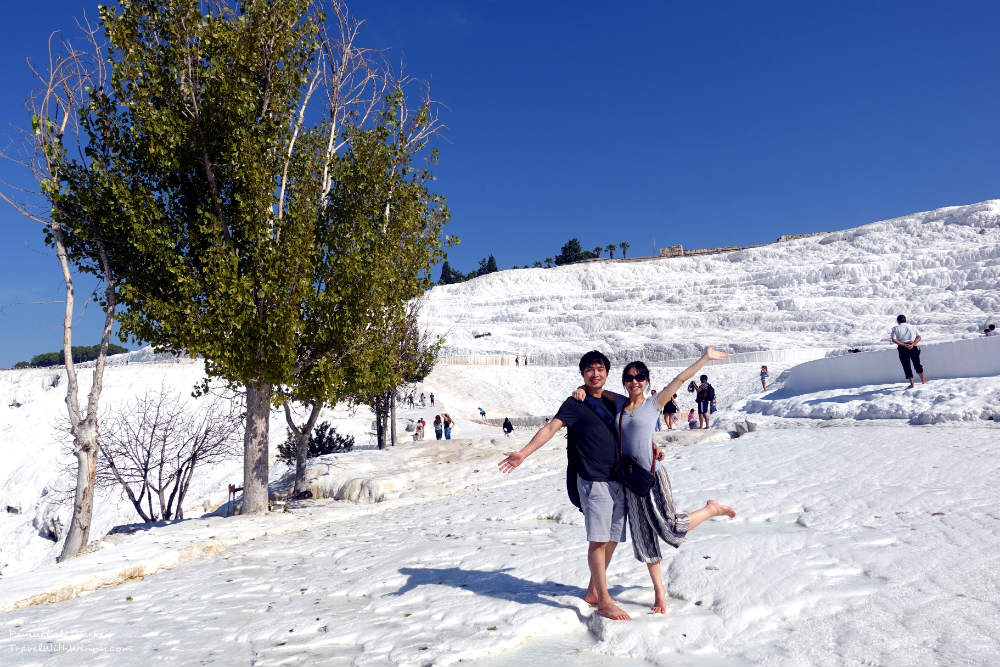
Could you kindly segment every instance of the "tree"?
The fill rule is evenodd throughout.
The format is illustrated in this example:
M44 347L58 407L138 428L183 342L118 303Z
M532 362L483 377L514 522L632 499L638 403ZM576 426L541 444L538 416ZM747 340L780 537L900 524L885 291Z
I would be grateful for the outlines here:
M102 420L102 447L97 469L96 483L99 488L120 487L144 522L183 518L183 503L196 468L230 458L238 453L240 419L232 404L213 399L195 407L179 395L172 393L162 386L157 390L149 390L141 397Z
M307 458L309 459L328 454L352 451L355 445L354 437L340 434L329 422L325 421L318 424L308 439ZM279 445L279 458L289 463L294 463L297 457L298 437L291 433L289 437L283 444Z
M405 318L381 329L381 338L396 350L393 367L382 369L382 374L394 381L390 388L370 393L366 398L366 402L374 412L376 419L376 438L378 449L386 448L386 433L388 421L392 445L396 444L395 433L395 399L398 386L420 382L432 371L444 339L433 339L419 329L418 321L421 304L420 300L414 300L408 306L408 310Z
M603 251L603 246L596 246L592 251L593 255L595 258L599 258L601 255Z
M101 353L101 345L95 345L93 346L72 346L71 350L72 362L79 363L96 360ZM33 357L28 365L39 367L61 365L65 363L65 351L61 350L57 352L42 353ZM112 355L128 352L127 348L114 344L108 344L106 351L107 354Z
M550 268L554 265L553 262L553 258L549 257L548 257L544 259L545 266L546 268Z
M77 463L72 520L59 559L74 557L87 544L93 512L94 487L99 443L98 405L102 391L105 362L117 304L117 277L111 264L108 248L116 233L112 228L119 212L112 207L97 204L84 211L66 201L62 180L65 174L65 155L76 154L85 173L94 165L94 158L80 132L77 115L86 103L88 92L103 85L105 78L103 50L96 37L97 32L84 19L81 23L85 48L79 48L55 33L50 37L48 67L40 70L29 59L29 67L40 84L26 104L31 116L32 131L25 135L23 157L19 159L4 155L27 169L39 186L38 192L23 193L28 199L16 198L3 192L0 196L26 217L42 226L46 244L55 247L65 287L63 330L63 356L68 380L66 400L73 443L73 453ZM95 291L95 299L104 311L105 321L85 408L81 409L72 342L73 311L75 302L75 286L73 271L93 275L104 285L103 291Z
M627 251L630 247L630 244L626 241L624 241L619 244L622 251L623 258L627 258Z
M542 268L542 262L540 261L535 261L533 265L534 268Z
M437 155L432 151L422 169L412 164L440 127L424 86L406 79L387 80L387 74L372 77L379 64L366 61L366 53L353 45L360 23L350 18L342 5L334 5L339 36L324 43L324 53L336 52L339 66L333 88L342 91L328 100L329 114L342 117L338 125L344 128L343 155L328 164L329 153L320 160L324 178L293 176L292 182L326 183L326 189L319 193L320 211L314 242L322 251L312 266L314 289L303 304L293 378L275 391L284 403L286 422L297 442L295 494L304 493L308 441L323 405L385 392L400 383L401 353L394 338L386 333L405 326L413 301L430 286L429 267L443 255L439 232L448 215L443 198L430 193L427 187ZM373 96L357 94L371 84L372 90L389 89L380 109L372 105ZM421 102L416 109L407 108L404 88L416 83ZM295 424L289 404L293 400L307 407L305 423ZM357 117L371 117L370 125L357 126ZM371 265L381 266L377 279L372 279Z
M95 91L84 119L90 151L102 156L105 202L113 201L127 227L115 256L125 311L119 319L124 334L173 352L204 355L207 375L246 388L243 514L267 511L268 421L271 406L289 400L320 403L345 390L349 377L364 379L381 364L380 347L359 347L354 333L378 330L373 318L397 319L405 301L429 286L428 271L441 252L440 228L448 218L443 199L428 192L429 168L411 166L439 125L427 95L412 109L406 102L410 79L385 77L371 89L371 102L344 98L342 50L345 8L302 0L137 0L101 12L113 69L109 87ZM83 200L83 181L73 181L67 187Z
M487 258L482 258L479 263L478 269L467 276L466 279L469 279L489 274L498 271L497 262L492 254Z
M614 251L616 250L617 246L614 244L608 244L606 247L609 253L609 257L612 258L614 257Z
M559 266L577 262L585 258L581 244L578 238L572 238L563 245L559 254L556 255L554 259L555 265Z
M454 271L446 259L441 266L441 274L438 283L440 285L455 284L453 283L461 282L463 278L462 274Z

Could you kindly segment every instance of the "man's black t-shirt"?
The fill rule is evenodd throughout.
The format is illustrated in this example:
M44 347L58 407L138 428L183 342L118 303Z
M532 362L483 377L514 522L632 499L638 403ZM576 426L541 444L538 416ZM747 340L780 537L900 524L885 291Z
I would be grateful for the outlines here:
M564 401L555 416L567 426L569 434L569 443L571 462L576 464L576 470L580 477L589 481L609 481L611 471L618 458L618 444L615 432L590 406L571 397ZM588 401L599 401L605 405L605 410L613 423L620 406L612 405L606 401L588 397Z

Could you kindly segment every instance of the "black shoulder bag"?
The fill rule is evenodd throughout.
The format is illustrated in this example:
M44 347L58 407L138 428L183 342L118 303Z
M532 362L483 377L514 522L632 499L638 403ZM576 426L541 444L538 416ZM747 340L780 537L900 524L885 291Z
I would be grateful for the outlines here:
M647 497L655 481L654 473L656 461L654 456L650 471L646 470L634 457L624 455L622 442L623 438L622 420L624 413L624 409L619 415L619 438L620 458L611 471L611 477L625 486L631 492L640 497Z

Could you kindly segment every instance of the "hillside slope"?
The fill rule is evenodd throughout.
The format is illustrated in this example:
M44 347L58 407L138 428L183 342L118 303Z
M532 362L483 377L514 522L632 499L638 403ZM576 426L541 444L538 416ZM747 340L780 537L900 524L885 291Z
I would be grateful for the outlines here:
M1000 199L966 206L950 207L868 224L853 229L754 248L707 256L624 261L608 260L547 269L506 270L456 285L438 286L428 293L421 320L429 330L446 338L445 355L518 355L527 355L532 363L555 365L575 362L581 351L598 347L620 362L630 357L663 362L699 353L701 344L726 340L734 352L808 347L839 348L885 345L896 314L905 312L929 342L980 335L984 325L1000 316Z

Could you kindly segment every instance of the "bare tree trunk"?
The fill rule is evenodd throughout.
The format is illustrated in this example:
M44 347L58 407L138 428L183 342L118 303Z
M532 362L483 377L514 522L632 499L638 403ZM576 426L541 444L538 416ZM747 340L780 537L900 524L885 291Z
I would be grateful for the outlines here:
M85 422L75 429L77 433L74 439L74 454L77 460L76 487L74 501L74 510L69 529L59 559L60 561L77 555L89 540L89 532L93 514L96 462L98 450L96 443L96 431L91 424Z
M385 409L385 396L382 394L377 394L374 398L373 402L376 430L377 449L382 450L386 448L385 425L384 413Z
M380 417L383 435L384 439L388 436L391 392L387 392L382 395L381 409L382 408Z
M390 419L391 445L394 446L397 444L396 406L396 390L394 389L391 393L390 413L391 413Z
M314 403L309 416L304 426L300 429L295 426L287 401L285 407L286 421L289 427L297 437L296 462L296 468L293 492L293 496L297 496L307 490L305 481L307 465L308 444L311 433L322 409L322 403Z
M246 386L246 428L244 440L244 470L242 514L265 514L268 510L268 447L270 402L272 390L269 383L251 383Z
M94 368L91 388L88 398L86 417L81 417L78 400L78 381L72 354L72 319L74 303L74 288L61 227L56 223L52 223L51 228L66 287L66 301L64 315L63 351L68 380L66 401L74 440L74 454L77 460L76 487L74 497L74 508L69 529L58 560L62 561L77 555L88 542L93 512L97 457L99 452L98 437L97 409L102 387L107 349L113 324L116 303L114 281L107 255L102 244L98 243L102 268L106 282L105 323L102 334L101 346Z

